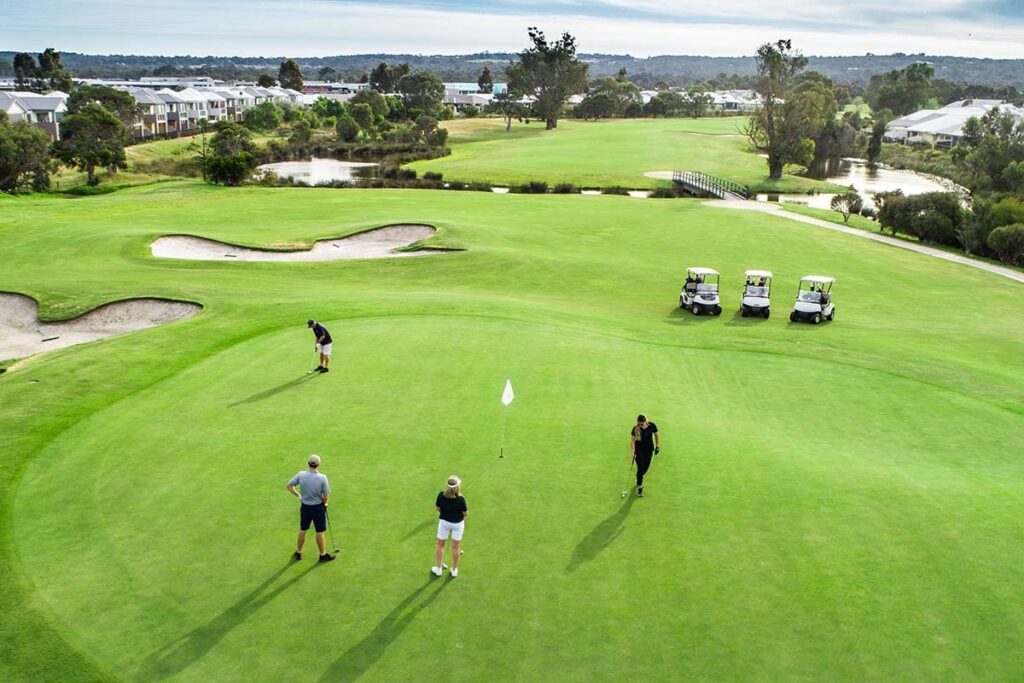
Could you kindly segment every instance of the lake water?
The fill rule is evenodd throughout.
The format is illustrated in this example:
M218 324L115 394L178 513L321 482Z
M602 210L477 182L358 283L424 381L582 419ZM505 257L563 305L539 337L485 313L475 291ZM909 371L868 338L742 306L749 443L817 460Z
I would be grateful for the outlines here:
M843 186L853 186L863 198L866 206L874 207L871 197L872 193L900 189L906 196L931 192L948 192L956 189L952 183L947 183L910 171L872 167L862 160L854 159L841 159L824 179L831 183ZM829 209L834 194L757 194L757 200L801 204L816 208Z
M309 161L280 162L262 165L258 167L258 171L271 171L281 177L287 177L311 185L341 181L350 181L374 177L378 165L373 163L351 162L332 159L324 159L314 158Z

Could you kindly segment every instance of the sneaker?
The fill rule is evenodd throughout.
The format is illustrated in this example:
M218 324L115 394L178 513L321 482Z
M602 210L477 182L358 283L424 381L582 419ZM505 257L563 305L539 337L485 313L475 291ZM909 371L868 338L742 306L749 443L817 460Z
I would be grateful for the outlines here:
M453 567L450 571L450 574L452 578L456 578L458 575L458 569Z
M299 561L302 559L302 554L297 551L293 553L293 556L294 560Z
M431 572L436 576L441 576L442 574L442 568L437 566L431 568Z
M329 372L329 368L327 367L321 367L320 370L321 373L325 373Z
M329 562L335 560L337 557L328 553L320 556L318 561L321 563Z
M642 488L638 488L637 491L637 497L644 497L644 494Z
M324 369L324 367L318 365L313 371L318 373L323 371Z

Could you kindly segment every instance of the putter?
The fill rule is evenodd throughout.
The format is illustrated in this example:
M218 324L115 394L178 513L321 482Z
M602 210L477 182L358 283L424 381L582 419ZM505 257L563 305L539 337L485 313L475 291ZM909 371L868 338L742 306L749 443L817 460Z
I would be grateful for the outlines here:
M330 522L329 511L325 505L325 512L327 523L328 530L330 534L331 542L334 549L333 552L338 553L340 552L333 535L333 526Z
M308 375L314 372L319 365L319 354L315 349L314 354L314 366L308 370L307 370L306 374Z
M635 455L630 461L629 470L630 478L632 478L632 472L633 464L635 460ZM629 489L621 491L621 498L625 498L627 495Z

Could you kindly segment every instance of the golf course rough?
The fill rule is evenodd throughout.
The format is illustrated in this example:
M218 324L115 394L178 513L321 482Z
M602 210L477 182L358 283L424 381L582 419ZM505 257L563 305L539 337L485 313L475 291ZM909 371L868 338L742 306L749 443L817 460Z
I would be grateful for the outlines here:
M204 314L98 343L50 352L0 376L0 601L0 680L422 680L453 672L461 680L821 680L1009 680L1019 675L1024 628L1024 461L1023 289L1017 282L930 257L761 213L714 210L694 201L637 202L625 197L533 196L393 190L227 189L180 181L78 201L39 199L0 202L6 260L0 289L36 295L49 318L140 294L203 303ZM149 243L178 229L183 214L196 234L235 245L307 244L375 226L413 222L437 226L441 245L466 249L441 259L386 259L292 264L199 262L152 258ZM837 322L815 326L738 316L743 271L751 267L774 271L773 309L789 311L799 276L818 271L836 277ZM291 562L298 510L283 486L315 451L332 483L331 517L341 553L338 561L319 567L309 544L303 562ZM458 580L431 577L436 493L451 473L461 477L470 507ZM628 484L628 431L638 411L657 421L663 439L640 498L619 495ZM696 263L721 271L723 315L695 317L676 306L686 266ZM305 375L312 350L308 317L325 322L336 340L331 375ZM504 378L511 377L517 397L507 410L504 459L497 459ZM965 291L983 294L984 306L945 306Z

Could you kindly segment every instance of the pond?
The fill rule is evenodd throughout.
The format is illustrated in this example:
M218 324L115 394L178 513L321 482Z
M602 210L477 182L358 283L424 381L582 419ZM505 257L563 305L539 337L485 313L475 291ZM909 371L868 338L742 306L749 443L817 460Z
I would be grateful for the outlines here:
M906 195L912 195L933 192L964 191L953 183L945 179L919 174L912 171L891 169L869 165L866 161L858 159L841 159L828 168L828 174L823 179L840 186L853 186L864 199L865 206L874 207L871 195L878 192L900 190ZM757 194L757 200L801 204L815 208L829 209L834 194Z
M281 162L262 165L258 167L258 171L270 171L283 178L289 178L311 185L341 181L352 181L375 177L378 164L372 163L340 161L333 159L314 158L308 161Z

